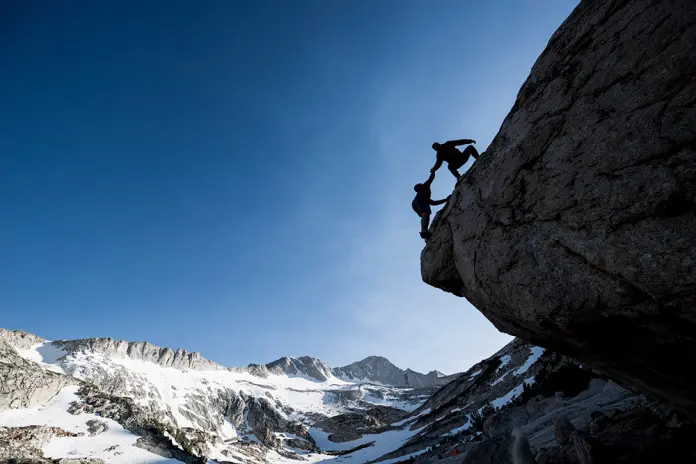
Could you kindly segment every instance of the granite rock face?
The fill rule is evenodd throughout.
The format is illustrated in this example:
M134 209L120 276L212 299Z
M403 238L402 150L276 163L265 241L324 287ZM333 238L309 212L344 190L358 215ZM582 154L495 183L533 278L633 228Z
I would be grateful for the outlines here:
M577 359L626 386L658 397L696 418L696 387L683 373L696 354L696 6L692 0L617 0L595 1L584 0L554 34L518 94L517 101L487 151L459 181L448 205L436 216L431 229L433 236L420 255L423 281L467 299L500 330Z
M35 364L22 358L11 346L0 340L0 412L7 409L30 408L44 404L64 387L80 383L79 380L49 371L38 369Z

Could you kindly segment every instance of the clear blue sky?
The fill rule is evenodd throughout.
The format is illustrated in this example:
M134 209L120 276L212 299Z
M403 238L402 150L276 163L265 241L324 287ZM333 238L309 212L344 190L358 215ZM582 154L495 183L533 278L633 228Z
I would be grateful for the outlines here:
M0 327L27 330L49 339L106 336L188 349L228 365L268 362L284 355L312 355L339 366L372 354L385 355L401 367L454 372L490 355L508 340L464 300L447 295L420 282L418 220L410 206L413 184L425 179L433 162L432 141L466 137L475 138L482 151L497 132L531 66L554 31L577 4L577 0L419 1L407 0L225 1L15 1L0 5ZM454 178L443 168L435 180L434 197L445 197L453 188Z

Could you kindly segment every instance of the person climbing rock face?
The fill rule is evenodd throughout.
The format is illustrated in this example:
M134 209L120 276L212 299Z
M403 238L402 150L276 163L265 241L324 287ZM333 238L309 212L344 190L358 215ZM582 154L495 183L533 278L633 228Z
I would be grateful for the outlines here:
M428 229L430 220L431 210L430 205L434 206L444 204L451 197L449 196L443 200L433 201L431 198L431 189L430 187L435 177L435 172L433 170L426 182L417 184L413 187L416 192L416 196L412 202L412 208L421 219L421 230L420 235L424 240L428 240L431 235Z
M471 155L474 159L478 159L479 153L473 145L467 146L462 153L456 147L461 145L470 144L475 144L476 142L470 139L460 139L458 140L448 141L442 144L436 142L432 144L432 148L437 152L437 160L430 172L435 172L442 166L443 162L447 162L449 171L457 178L461 177L458 171L467 161Z

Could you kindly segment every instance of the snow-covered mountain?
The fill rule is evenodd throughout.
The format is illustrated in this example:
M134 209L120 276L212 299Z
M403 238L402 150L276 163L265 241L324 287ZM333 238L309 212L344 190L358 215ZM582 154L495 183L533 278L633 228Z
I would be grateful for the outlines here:
M587 439L619 450L618 456L631 456L636 447L619 441L634 419L633 408L645 399L610 382L597 378L597 374L559 355L517 339L443 386L413 386L415 379L444 379L437 371L424 375L397 368L383 358L371 357L343 368L331 369L316 358L282 358L270 364L230 369L183 350L175 351L145 343L97 339L50 342L28 333L0 330L0 462L16 459L30 459L34 463L59 463L83 464L112 463L158 464L166 462L207 463L281 463L300 462L347 463L510 463L511 431L519 426L528 437L531 450L551 456L567 456L569 444L556 440L555 429L577 427L583 431L572 442L582 447ZM666 427L650 415L640 433ZM641 444L661 443L665 436L641 435ZM407 387L388 384L392 382L412 385Z
M158 427L164 436L190 454L220 460L247 462L263 462L269 459L291 458L317 450L315 436L318 430L310 431L314 424L347 413L359 413L370 419L372 429L388 424L383 420L396 420L420 406L436 388L437 378L432 384L406 388L388 384L386 375L375 364L371 373L349 379L337 377L332 369L314 357L282 358L266 365L251 365L239 368L228 368L204 358L197 353L161 348L146 342L127 342L105 338L62 341L48 341L27 333L0 329L0 343L2 347L3 377L12 393L0 392L0 408L27 409L43 407L53 398L49 409L71 419L68 409L120 422L125 414L137 435L146 425ZM12 421L6 414L0 415L0 426L17 423L16 411L12 411ZM26 380L38 377L51 380L24 389ZM173 458L176 453L172 450L158 452ZM389 369L402 372L387 361ZM401 375L394 383L406 383ZM35 420L44 416L31 413ZM66 409L68 403L79 404ZM161 437L149 437L157 442Z

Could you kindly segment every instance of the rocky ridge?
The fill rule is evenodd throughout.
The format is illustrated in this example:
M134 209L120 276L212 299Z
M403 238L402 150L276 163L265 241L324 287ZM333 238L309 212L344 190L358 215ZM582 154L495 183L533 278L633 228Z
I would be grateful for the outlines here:
M45 404L69 385L78 385L78 400L67 411L72 414L87 414L113 420L140 438L136 445L160 456L191 462L230 455L246 462L266 462L269 453L294 459L319 450L308 430L315 424L333 418L362 416L379 419L361 425L349 435L354 439L385 425L385 418L400 417L417 407L436 387L401 388L364 382L351 383L336 379L329 368L314 358L285 358L265 366L234 369L213 365L196 353L163 349L144 342L132 343L101 339L50 342L26 333L0 330L0 338L15 345L0 341L0 372L3 386L0 390L0 409L30 409ZM94 437L108 430L108 425L92 419L85 421L86 433ZM293 396L302 399L296 405Z
M447 376L437 371L424 374L408 369L400 369L384 357L372 356L343 367L331 368L319 359L307 356L297 357L284 357L264 365L253 364L243 367L226 367L207 359L196 352L189 352L185 350L159 347L148 342L133 342L103 338L85 338L87 339L51 341L51 344L68 354L80 352L101 353L109 357L116 357L154 363L160 366L178 369L191 369L203 371L217 370L221 371L246 372L263 379L271 375L303 376L321 382L333 377L380 383L385 385L411 387L425 387L442 385L455 378L457 374ZM5 341L24 351L47 341L27 332L0 329L0 341Z
M80 352L89 352L102 353L112 356L122 357L154 363L161 366L182 369L209 370L226 370L227 368L204 358L197 352L189 352L179 349L175 351L169 348L162 348L146 342L132 342L116 340L109 338L90 338L84 339L52 342L53 344L67 353Z
M556 32L533 67L501 129L484 154L458 182L449 204L436 216L431 229L433 236L421 254L421 269L424 282L466 298L500 330L580 360L626 386L660 398L692 416L696 416L696 388L683 371L696 354L696 318L696 114L696 3L688 0L583 1Z

